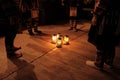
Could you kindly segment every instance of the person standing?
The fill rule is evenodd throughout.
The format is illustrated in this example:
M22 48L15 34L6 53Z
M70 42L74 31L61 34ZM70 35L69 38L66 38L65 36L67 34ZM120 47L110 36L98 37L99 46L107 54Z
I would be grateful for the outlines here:
M31 2L32 8L30 10L31 14L30 21L30 25L28 27L28 31L31 36L34 35L32 28L33 28L35 33L41 34L42 33L39 29L38 31L38 25L39 21L38 23L39 19L39 4L38 0L31 0Z
M19 54L15 52L20 49L22 48L20 47L16 47L14 44L14 40L16 36L18 27L19 18L18 18L20 15L20 11L18 7L15 5L17 5L14 0L1 0L0 3L1 10L1 14L4 24L2 24L2 27L6 27L6 31L4 32L5 34L5 45L7 56L8 58L13 57L18 57L16 58L22 57L22 54Z
M69 30L71 30L75 29L75 31L78 31L77 26L77 12L79 4L78 0L70 0L69 3L69 20L70 26Z
M104 64L106 64L110 67L113 68L113 64L115 56L115 48L117 44L116 43L116 30L118 23L119 7L117 2L119 1L115 0L96 0L95 2L95 6L94 8L92 21L90 29L88 35L88 42L93 43L91 44L95 45L96 49L97 49L96 54L95 61L89 61L91 60L86 61L87 66L88 65L99 69L102 70L104 69Z
M22 16L22 20L23 26L26 26L28 30L29 35L33 36L34 35L33 31L37 33L41 33L42 32L38 30L38 26L39 16L39 5L38 7L39 3L38 0L21 0Z

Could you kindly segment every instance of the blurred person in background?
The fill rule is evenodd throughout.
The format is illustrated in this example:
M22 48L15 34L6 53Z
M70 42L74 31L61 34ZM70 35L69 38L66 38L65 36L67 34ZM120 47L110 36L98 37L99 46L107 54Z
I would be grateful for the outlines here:
M79 1L77 0L69 0L69 20L70 26L69 30L73 30L78 31L77 26L77 17L78 13L77 15L78 11Z
M31 12L31 17L30 17L30 25L28 25L28 31L31 36L34 35L33 30L34 30L35 33L37 33L37 34L41 34L42 32L40 30L38 30L38 24L39 24L39 3L38 0L31 0L31 5L32 5L32 8L30 9L30 12ZM32 30L32 29L34 29Z
M28 30L28 32L32 37L34 34L34 32L37 33L41 34L42 32L38 30L39 18L39 4L38 0L21 0L22 15L22 22L23 26L26 26Z

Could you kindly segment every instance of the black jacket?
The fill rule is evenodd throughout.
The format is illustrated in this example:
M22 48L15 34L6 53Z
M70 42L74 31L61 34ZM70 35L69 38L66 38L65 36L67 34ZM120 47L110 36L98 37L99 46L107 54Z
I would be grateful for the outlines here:
M17 5L14 1L15 0L0 0L0 36L1 34L4 35L5 34L8 29L9 29L10 25L14 25L18 24L18 20L20 16L20 11Z
M69 5L73 7L76 7L79 2L78 1L80 0L69 0Z

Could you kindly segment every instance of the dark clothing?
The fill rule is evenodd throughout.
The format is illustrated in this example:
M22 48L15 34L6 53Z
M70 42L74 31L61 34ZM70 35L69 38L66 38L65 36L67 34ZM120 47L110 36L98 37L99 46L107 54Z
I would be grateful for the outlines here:
M31 14L30 19L28 19L30 23L28 23L27 28L28 26L28 31L30 35L34 35L33 31L32 30L33 27L34 31L35 32L40 33L42 32L38 30L39 18L39 5L36 3L38 3L37 0L31 0L31 2L32 8L30 10Z
M27 27L30 23L31 14L32 4L31 0L21 0L22 6L23 7L22 14L22 22L23 26L26 26Z
M7 23L6 24L7 20L3 12L3 10L1 6L0 7L0 12L1 10L0 15L0 37L6 36L5 35L7 31L6 30L7 27L4 26L8 24Z
M20 12L18 6L17 8L17 4L13 1L15 0L1 0L0 4L1 10L3 12L1 12L4 17L1 18L5 21L3 25L2 23L2 27L5 27L5 33L4 31L5 35L5 43L6 51L8 55L12 55L14 53L11 53L11 48L15 47L14 46L14 40L16 36L18 28L18 23L19 19L18 21L19 18L18 17L20 16Z
M116 43L115 37L116 37L115 33L117 26L116 22L117 24L118 22L117 23L118 19L117 21L118 13L119 12L110 12L112 13L105 14L102 16L97 15L96 18L97 16L97 25L92 25L91 23L91 27L90 30L88 34L88 38L89 36L88 41L90 42L96 46L100 49L101 48L105 48L103 47L108 46L112 44L113 45L117 44Z
M74 7L76 7L78 3L79 0L69 0L69 6Z
M32 7L32 0L22 0L23 9L24 8L31 9Z
M88 41L94 45L95 45L98 51L97 50L96 63L95 61L96 65L97 65L101 67L103 67L104 63L106 63L111 66L113 63L114 58L115 54L116 38L116 34L115 34L118 23L118 19L119 11L118 9L113 9L113 8L115 4L114 5L112 4L111 3L112 0L100 0L100 4L99 5L94 13L95 13L94 16L96 19L97 20L96 25L93 25L91 24L90 30L88 34Z

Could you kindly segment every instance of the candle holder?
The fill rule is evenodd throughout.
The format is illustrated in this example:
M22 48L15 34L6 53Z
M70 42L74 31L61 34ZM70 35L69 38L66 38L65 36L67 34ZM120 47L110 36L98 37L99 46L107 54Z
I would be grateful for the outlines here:
M55 36L57 36L57 40L61 35L61 33L59 33Z
M62 46L62 38L58 38L56 45L57 48L61 48Z
M69 45L69 36L68 35L64 35L64 36L60 34L62 33L56 33L58 34L53 34L52 37L52 42L54 45L55 43L57 48L61 48L63 44L65 45Z
M54 34L52 36L52 43L55 44L56 44L57 40L57 36L58 35Z
M64 44L67 45L69 45L69 36L67 35L65 35L63 39L64 40Z

